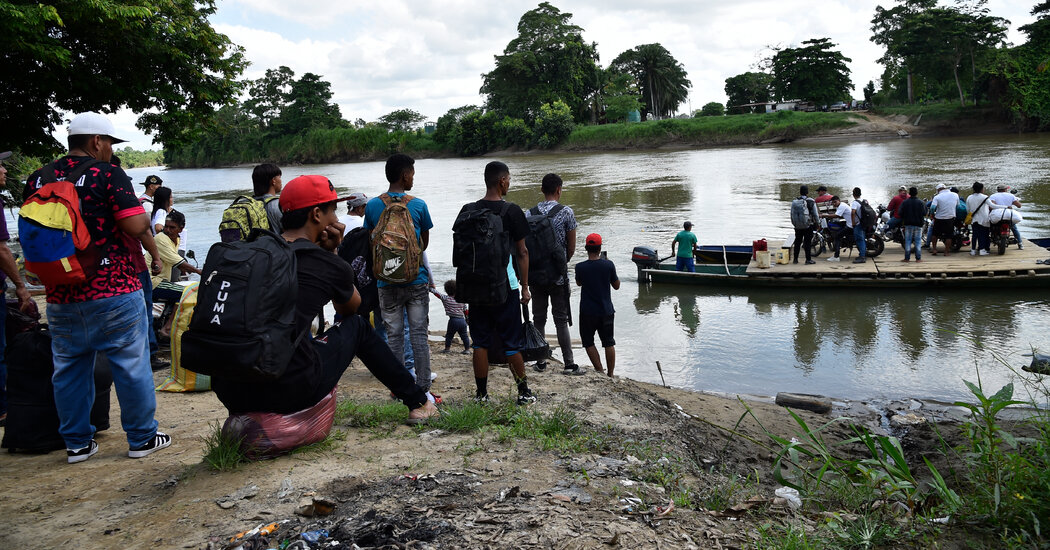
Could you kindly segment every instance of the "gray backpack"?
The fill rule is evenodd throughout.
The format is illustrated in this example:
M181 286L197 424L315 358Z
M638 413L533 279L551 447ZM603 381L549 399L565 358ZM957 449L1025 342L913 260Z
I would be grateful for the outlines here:
M807 197L800 196L792 201L791 206L791 220L795 229L805 229L811 227L816 223L815 214L815 201Z

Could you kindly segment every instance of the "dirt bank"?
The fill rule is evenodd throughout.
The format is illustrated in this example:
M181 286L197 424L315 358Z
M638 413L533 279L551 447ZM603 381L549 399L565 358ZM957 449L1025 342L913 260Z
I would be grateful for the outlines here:
M202 463L203 439L226 413L212 393L158 394L159 427L175 438L172 447L142 460L128 460L115 399L111 413L113 429L98 435L100 452L85 463L67 465L61 451L45 455L0 454L0 514L6 521L0 535L1 548L221 548L232 535L260 524L286 519L283 534L320 520L296 517L301 495L313 491L336 502L335 513L319 524L362 546L429 548L639 548L740 548L757 536L759 524L791 515L781 500L774 504L770 450L746 440L769 441L753 418L740 419L746 408L737 400L598 375L563 376L556 367L544 373L530 372L531 385L540 399L533 409L546 413L560 406L574 411L579 421L616 444L617 452L605 456L544 451L535 440L498 438L492 431L463 435L400 426L390 431L335 426L347 435L333 451L294 455L246 465L235 471L217 474ZM434 347L434 371L440 374L434 387L449 403L470 398L474 386L467 355L440 353ZM356 361L340 381L340 399L388 401L388 393ZM749 405L766 430L790 438L797 427L782 408L756 400ZM655 482L656 476L674 474L698 489L692 509L671 509L672 497ZM875 430L886 423L879 414L859 404L832 414L848 413ZM510 396L512 381L507 370L495 368L489 381L492 395ZM850 436L844 423L823 434L833 440ZM801 413L813 426L830 418ZM908 412L924 414L921 404L901 404ZM732 428L740 421L736 437L717 427ZM644 453L659 447L665 459Z

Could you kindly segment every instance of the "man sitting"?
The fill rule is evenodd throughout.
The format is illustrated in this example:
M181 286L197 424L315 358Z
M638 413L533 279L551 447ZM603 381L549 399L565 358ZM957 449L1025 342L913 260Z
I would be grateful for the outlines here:
M298 286L296 309L296 333L305 333L318 313L330 300L344 319L316 339L304 338L297 347L284 374L273 381L255 382L213 376L212 385L217 396L231 413L264 412L287 414L310 408L331 392L354 357L359 357L369 371L410 409L409 423L417 423L439 414L435 406L428 401L425 391L416 385L412 377L363 318L353 314L360 303L360 296L354 286L354 275L350 266L335 253L342 239L344 226L338 222L336 210L338 199L330 180L322 176L298 176L285 186L279 199L282 212L283 238L289 242L305 241L313 244L296 251Z
M159 332L164 337L168 337L170 332L170 322L172 318L172 312L181 299L183 288L170 280L173 270L183 273L195 273L200 275L201 271L197 268L188 264L185 259L178 253L179 235L185 227L185 216L180 212L173 210L167 215L162 232L156 235L155 240L162 267L161 273L152 277L152 302L165 302L165 308L160 318L163 325ZM152 261L147 252L147 261Z

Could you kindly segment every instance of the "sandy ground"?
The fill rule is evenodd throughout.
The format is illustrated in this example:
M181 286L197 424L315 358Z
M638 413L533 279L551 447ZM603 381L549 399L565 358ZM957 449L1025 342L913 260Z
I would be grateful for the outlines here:
M0 548L220 548L232 535L270 521L292 520L284 525L301 528L308 521L294 515L302 495L311 491L335 500L337 512L326 521L332 529L363 529L369 536L384 532L388 539L371 539L357 532L355 541L373 540L375 547L489 548L548 547L570 548L667 547L741 547L756 531L758 520L719 517L717 511L679 510L659 517L657 507L671 501L660 488L637 480L650 464L627 463L628 456L568 456L541 449L531 440L499 442L492 433L461 435L404 426L382 433L336 425L347 435L334 451L293 455L246 465L232 472L216 473L203 464L203 437L226 418L225 410L211 392L185 394L157 393L160 428L174 437L173 446L141 460L128 459L116 399L111 409L112 429L97 436L101 451L83 464L68 465L61 451L43 455L0 453L0 513L5 525L0 531ZM745 410L739 400L607 377L592 371L584 376L564 376L555 364L546 373L529 372L539 412L568 406L589 426L641 444L656 443L699 467L688 473L698 487L717 487L734 474L745 476L757 472L766 480L772 463L770 451L713 426L733 428ZM438 353L434 343L435 390L450 402L472 397L474 386L468 355ZM355 360L340 382L339 399L388 401L388 392ZM788 437L795 433L795 425L783 409L762 401L748 402L766 429ZM513 385L508 370L495 367L490 377L490 394L510 397ZM834 412L849 413L877 430L881 417L860 406ZM742 435L767 441L755 421L748 417L736 428ZM772 485L736 497L772 497ZM407 546L390 533L425 542ZM830 437L847 437L844 425L829 432ZM816 426L828 418L802 412Z

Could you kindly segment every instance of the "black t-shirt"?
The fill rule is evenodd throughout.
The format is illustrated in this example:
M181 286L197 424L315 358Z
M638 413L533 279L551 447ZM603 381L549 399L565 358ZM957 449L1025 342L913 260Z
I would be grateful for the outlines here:
M309 335L302 338L284 374L276 380L262 383L247 383L233 379L212 378L212 387L219 398L232 414L247 412L264 411L285 414L300 411L316 403L308 403L316 393L322 370L319 356ZM297 265L298 291L296 305L296 334L303 334L329 301L344 303L350 300L354 291L354 275L349 265L335 254L316 247L296 251Z
M605 316L614 314L614 308L611 299L611 284L618 280L614 264L606 259L582 261L576 265L575 274L577 283L581 286L580 315Z

